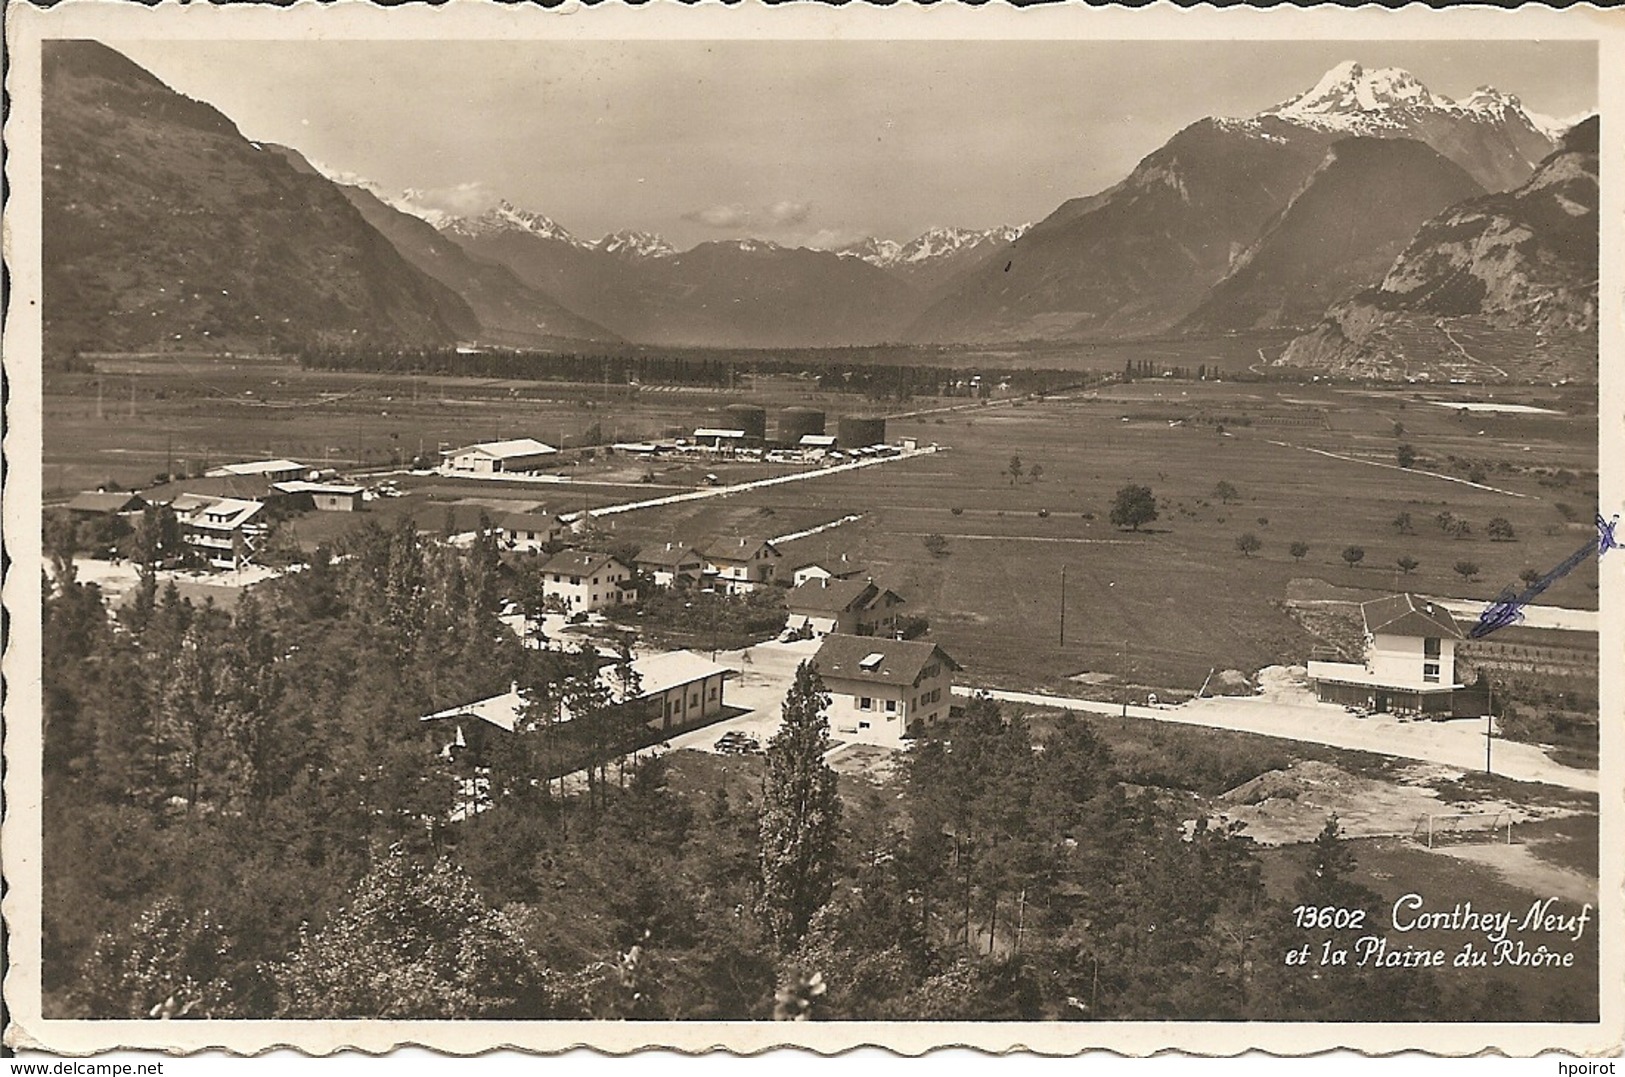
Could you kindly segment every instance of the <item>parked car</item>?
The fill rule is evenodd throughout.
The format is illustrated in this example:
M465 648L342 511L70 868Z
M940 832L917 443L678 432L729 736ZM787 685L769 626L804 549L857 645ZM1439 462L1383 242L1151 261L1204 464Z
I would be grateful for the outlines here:
M761 752L760 743L757 738L738 730L728 732L718 739L714 746L717 752L723 754L734 755L755 754Z

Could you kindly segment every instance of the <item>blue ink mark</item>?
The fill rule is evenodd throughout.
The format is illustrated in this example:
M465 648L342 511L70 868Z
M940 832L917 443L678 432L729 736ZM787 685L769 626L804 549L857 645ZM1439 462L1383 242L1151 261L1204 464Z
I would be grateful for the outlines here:
M1469 638L1482 638L1497 630L1525 620L1522 610L1551 585L1588 559L1594 551L1599 557L1609 549L1621 548L1614 536L1619 517L1615 516L1613 520L1606 520L1599 514L1597 518L1598 535L1595 541L1579 549L1556 568L1531 584L1521 594L1505 588L1480 615L1477 623L1469 632Z
M1597 548L1599 557L1608 550L1620 548L1620 544L1615 537L1615 529L1619 521L1618 513L1610 520L1598 514L1596 521L1598 532Z

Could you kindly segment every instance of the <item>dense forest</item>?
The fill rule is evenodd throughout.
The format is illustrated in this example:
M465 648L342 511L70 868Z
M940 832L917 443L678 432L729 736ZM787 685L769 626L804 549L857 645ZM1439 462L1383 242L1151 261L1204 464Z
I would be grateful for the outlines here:
M312 348L299 353L300 363L308 369L423 374L613 385L645 384L732 389L746 376L810 376L821 392L850 392L878 402L903 402L918 396L977 396L992 391L993 381L970 383L972 373L962 368L924 364L874 363L866 355L843 350L810 353L805 357L776 358L750 353L639 354L633 355L500 351L460 352L450 348L385 351L364 349ZM1017 394L1051 392L1100 382L1102 375L1051 369L1000 370L996 377Z
M493 615L514 582L490 541L463 550L411 530L370 526L227 610L189 605L168 588L110 614L102 595L59 556L45 585L44 991L51 1017L1240 1020L1578 1019L1586 996L1531 999L1491 976L1471 979L1415 970L1352 970L1334 979L1282 964L1282 954L1306 940L1288 912L1295 903L1375 907L1378 897L1352 879L1352 855L1333 820L1303 858L1286 894L1266 889L1258 850L1244 834L1191 821L1189 793L1129 783L1106 743L1083 721L1040 732L982 697L907 754L887 787L833 774L821 682L805 665L785 699L785 723L762 756L724 757L682 751L639 761L627 755L637 737L605 702L590 655L526 649ZM487 754L490 808L459 814L468 776L419 716L516 685L528 700L518 736L494 742ZM575 785L554 781L548 730L561 700L571 706L585 768Z

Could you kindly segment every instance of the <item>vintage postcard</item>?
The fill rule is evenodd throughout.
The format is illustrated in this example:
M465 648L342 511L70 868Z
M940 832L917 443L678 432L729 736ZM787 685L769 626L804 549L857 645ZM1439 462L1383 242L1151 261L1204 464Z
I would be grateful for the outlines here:
M1594 10L1131 10L844 6L158 5L72 0L7 8L4 832L7 1045L25 1051L344 1049L726 1049L974 1046L992 1051L1618 1053L1625 1024L1622 883L1622 178L1625 15Z

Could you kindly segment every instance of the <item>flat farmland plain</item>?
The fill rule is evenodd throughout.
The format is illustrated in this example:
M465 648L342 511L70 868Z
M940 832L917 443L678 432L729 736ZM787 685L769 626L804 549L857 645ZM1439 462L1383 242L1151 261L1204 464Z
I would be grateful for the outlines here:
M1075 675L1103 674L1119 682L1195 691L1210 670L1302 661L1317 640L1284 607L1288 582L1313 577L1377 595L1399 589L1487 601L1528 567L1549 570L1593 538L1595 419L1582 398L1558 402L1568 413L1470 416L1398 393L1369 395L1323 387L1157 383L1122 386L1112 392L894 422L888 432L945 445L934 455L699 503L630 513L616 519L617 533L636 542L719 533L769 535L786 519L819 522L859 513L862 519L785 545L787 563L848 555L907 598L909 611L930 618L933 635L966 664L974 681L998 685L1062 687ZM1114 491L1131 482L1150 486L1158 498L1160 518L1137 534L1108 523ZM1595 568L1588 563L1550 587L1544 603L1595 608ZM1469 456L1489 473L1479 487L1422 472ZM1394 466L1396 420L1420 457L1409 472ZM1435 522L1442 511L1470 521L1471 533L1453 538ZM1485 527L1496 516L1512 523L1515 541L1490 541ZM1250 531L1263 545L1251 558L1238 553L1235 540ZM1340 555L1351 544L1364 548L1364 560L1351 568ZM943 535L947 550L936 557L924 545L926 536ZM1556 470L1573 473L1566 488L1542 486ZM1221 480L1237 489L1231 504L1214 495ZM1583 514L1572 523L1555 506L1560 499ZM1479 565L1472 580L1454 571L1461 560ZM1411 534L1392 526L1399 513L1411 514ZM1408 576L1395 563L1408 555L1420 565ZM1019 481L1007 471L1013 455L1023 462ZM1300 540L1310 548L1300 561L1288 552ZM1064 642L1061 578L1066 573Z

